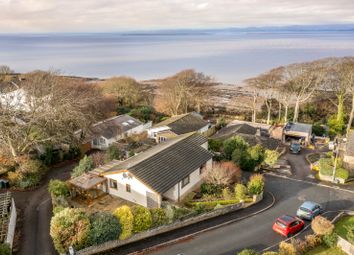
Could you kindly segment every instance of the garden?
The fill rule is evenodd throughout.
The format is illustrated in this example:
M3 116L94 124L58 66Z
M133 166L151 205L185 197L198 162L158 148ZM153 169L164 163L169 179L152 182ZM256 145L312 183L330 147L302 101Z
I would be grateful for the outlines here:
M203 173L204 182L198 190L189 194L178 204L174 204L167 201L163 201L161 208L146 208L139 205L128 206L124 205L117 208L112 212L94 212L83 209L69 207L70 189L66 182L58 180L51 180L48 188L52 198L53 210L53 216L51 222L50 234L53 240L56 250L60 253L66 252L71 245L76 250L114 240L124 240L138 233L157 228L161 226L183 221L190 218L232 205L238 204L241 202L251 204L253 201L253 196L262 195L265 183L262 175L258 174L252 175L247 183L241 184L241 170L232 162L221 162L215 164L212 169ZM73 170L75 174L82 172L78 170Z

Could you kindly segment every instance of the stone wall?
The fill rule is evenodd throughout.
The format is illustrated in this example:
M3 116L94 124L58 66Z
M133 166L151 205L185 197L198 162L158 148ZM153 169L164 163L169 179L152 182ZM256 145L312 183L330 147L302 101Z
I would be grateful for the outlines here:
M88 247L77 252L76 255L89 255L107 251L121 246L148 238L157 235L171 231L193 224L209 219L225 214L239 210L245 207L244 201L237 204L228 206L218 209L193 217L184 220L178 221L168 225L166 225L133 235L133 236L125 240L115 240L104 243L100 245ZM263 193L261 195L254 197L254 203L253 204L257 203L263 199Z
M349 255L353 255L354 253L354 245L353 245L349 242L343 238L339 236L338 237L337 246L339 246L343 251Z

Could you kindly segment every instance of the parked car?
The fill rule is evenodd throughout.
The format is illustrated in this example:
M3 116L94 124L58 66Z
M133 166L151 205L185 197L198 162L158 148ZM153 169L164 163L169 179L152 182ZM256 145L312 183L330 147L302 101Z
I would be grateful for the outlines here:
M309 220L311 220L323 212L323 209L320 204L310 201L306 201L299 207L296 214L299 218Z
M289 237L295 234L301 230L304 226L304 221L299 218L287 215L283 215L276 220L273 225L273 230L278 233L286 237Z
M300 153L301 149L301 145L298 143L291 143L290 148L289 148L291 153L298 154Z

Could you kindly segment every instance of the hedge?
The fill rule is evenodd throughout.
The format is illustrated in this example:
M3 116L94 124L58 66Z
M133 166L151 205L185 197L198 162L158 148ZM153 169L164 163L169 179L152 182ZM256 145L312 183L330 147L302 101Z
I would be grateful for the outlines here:
M132 234L134 217L129 206L120 206L122 207L118 207L114 212L113 215L117 217L121 226L121 233L119 237L122 241L123 240L131 236Z
M149 209L145 208L146 207L136 205L131 208L131 211L133 215L133 232L136 233L144 231L149 229L152 225L152 218Z
M236 200L224 200L206 201L194 202L188 203L189 206L196 207L205 207L211 209L215 208L215 206L219 205L227 205L236 204L240 202L241 201L234 199Z

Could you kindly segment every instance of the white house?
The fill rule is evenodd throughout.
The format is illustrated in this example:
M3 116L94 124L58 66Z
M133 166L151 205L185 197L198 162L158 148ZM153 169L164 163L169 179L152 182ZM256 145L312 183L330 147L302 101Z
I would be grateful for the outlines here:
M121 115L110 118L92 125L91 129L85 133L81 130L75 132L76 136L82 136L82 142L85 147L85 150L94 149L106 150L111 144L129 136L136 134L140 134L144 132L151 127L151 122L145 123L145 124L138 120L130 116L125 114L126 115Z
M185 134L191 132L196 132L203 133L207 131L210 127L210 123L204 120L201 115L195 112L184 114L172 116L172 117L155 125L148 130L148 134L150 138L155 138L157 143L162 142L177 136L178 135Z
M112 195L146 207L160 207L162 199L166 199L177 202L184 198L188 193L198 187L202 182L202 174L204 170L212 167L212 153L207 150L208 145L208 141L205 137L195 133L188 133L167 141L139 154L121 162L114 161L107 165L95 169L90 173L93 177L90 181L90 185L84 184L76 178L71 180L70 183L75 186L87 189L92 188L98 188ZM103 181L102 177L106 180L105 185L102 185ZM91 181L94 179L98 181Z

